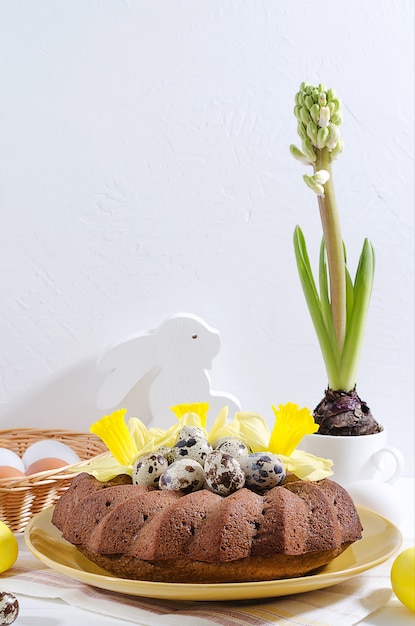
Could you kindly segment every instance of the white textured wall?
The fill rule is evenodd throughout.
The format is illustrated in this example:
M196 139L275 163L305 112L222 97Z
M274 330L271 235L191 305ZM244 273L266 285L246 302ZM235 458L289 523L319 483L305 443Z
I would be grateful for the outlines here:
M326 387L326 375L296 273L291 235L297 222L303 227L314 260L317 256L321 232L315 196L302 184L303 167L289 156L288 145L297 140L292 98L303 80L335 87L343 99L345 152L334 168L344 236L353 272L364 237L372 239L377 255L377 270L357 388L407 458L407 473L413 473L413 43L413 0L349 0L335 3L322 0L59 0L0 0L0 426L55 425L86 428L100 415L94 405L97 382L95 359L107 346L133 332L154 328L168 316L184 310L198 315L220 331L223 345L211 371L212 385L237 395L245 409L256 410L271 418L270 404L291 401L314 407Z

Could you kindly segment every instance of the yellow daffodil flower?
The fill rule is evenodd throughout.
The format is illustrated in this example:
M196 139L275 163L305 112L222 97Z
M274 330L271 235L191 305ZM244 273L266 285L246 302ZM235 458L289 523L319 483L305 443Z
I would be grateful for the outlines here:
M282 454L289 457L298 445L305 434L306 435L313 434L318 430L318 426L315 422L310 410L306 408L299 409L298 404L288 403L284 405L280 404L278 410L274 405L272 407L276 420L271 435L268 446L269 450L277 454Z
M206 428L207 416L209 405L206 401L203 403L195 403L191 404L189 403L176 405L170 408L175 414L179 419L184 415L188 413L193 413L197 414L200 418L202 427Z
M272 406L276 420L271 432L263 417L256 413L248 412L237 412L232 421L228 422L228 407L224 407L217 416L210 430L206 430L208 403L177 405L171 408L179 420L167 430L152 428L148 429L140 419L134 417L125 422L126 409L117 411L93 424L89 430L100 437L108 447L109 453L100 456L83 466L83 470L103 481L108 480L121 473L132 475L132 468L137 457L164 446L171 447L176 443L179 432L184 425L193 425L202 429L211 444L221 437L236 437L245 442L253 452L269 451L278 455L284 463L288 472L293 472L300 478L311 480L319 480L332 474L330 460L322 459L296 449L303 435L315 433L318 428L309 410L305 408L299 410L298 405L291 403L280 405L278 409Z
M122 465L128 464L132 458L138 456L138 450L136 444L129 431L124 418L127 409L121 409L111 414L102 418L90 427L90 432L99 436L111 452L117 461Z

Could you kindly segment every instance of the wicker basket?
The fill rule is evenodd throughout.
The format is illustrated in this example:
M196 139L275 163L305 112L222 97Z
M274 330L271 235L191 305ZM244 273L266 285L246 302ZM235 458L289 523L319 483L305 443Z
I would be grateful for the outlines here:
M56 469L37 473L26 477L6 478L0 478L0 519L15 533L22 532L32 516L52 505L69 486L76 473L80 473L72 468L79 468L82 472L82 467L91 459L108 451L105 445L95 434L65 430L45 430L22 428L20 429L0 430L0 447L7 448L15 452L21 457L29 445L44 439L55 439L71 447L80 456L81 462Z

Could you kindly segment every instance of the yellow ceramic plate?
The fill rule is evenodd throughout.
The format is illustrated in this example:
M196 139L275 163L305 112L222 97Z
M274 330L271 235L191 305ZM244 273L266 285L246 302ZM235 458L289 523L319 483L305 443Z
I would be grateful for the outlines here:
M32 518L25 530L25 541L31 552L41 561L55 571L82 582L99 588L136 596L164 599L202 601L246 600L274 597L306 592L334 585L350 578L383 562L398 550L402 542L401 533L391 522L377 514L366 509L357 508L364 528L363 538L351 546L341 555L312 575L297 578L259 582L239 583L204 584L160 583L117 578L110 575L87 559L71 544L61 538L61 534L51 522L53 506Z

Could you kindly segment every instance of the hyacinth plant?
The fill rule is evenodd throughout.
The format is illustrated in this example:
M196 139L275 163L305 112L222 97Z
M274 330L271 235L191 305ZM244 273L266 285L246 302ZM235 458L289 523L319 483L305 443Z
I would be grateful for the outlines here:
M320 346L328 378L328 386L323 398L314 411L314 418L319 427L318 434L343 435L357 435L378 433L382 428L375 420L368 405L360 399L356 391L357 371L364 337L364 333L373 284L375 262L373 246L369 240L365 238L354 280L348 271L345 246L343 242L333 180L332 164L343 152L344 145L339 128L343 119L341 103L335 91L322 85L313 86L303 82L296 96L294 112L298 122L297 130L302 142L302 150L291 144L290 149L292 155L304 164L313 168L313 175L303 175L305 183L316 194L323 233L319 259L318 288L311 269L305 238L299 226L294 230L294 247L297 266L304 294Z

